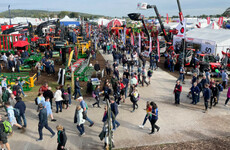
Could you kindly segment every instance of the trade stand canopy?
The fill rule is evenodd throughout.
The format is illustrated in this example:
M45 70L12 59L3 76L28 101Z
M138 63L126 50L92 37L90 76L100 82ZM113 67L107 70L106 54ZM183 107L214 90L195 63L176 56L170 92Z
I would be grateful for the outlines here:
M60 20L60 24L66 26L70 25L74 25L78 26L81 24L79 22L74 19L70 18L67 16L64 17L64 18Z
M204 28L200 29L195 29L187 32L186 35L186 41L190 43L196 44L200 44L201 46L200 52L207 53L215 54L219 53L221 57L222 53L222 51L226 52L227 49L230 48L230 30L225 29L221 29L217 30L207 28ZM175 49L176 44L179 43L183 40L182 39L181 37L174 36L173 44Z

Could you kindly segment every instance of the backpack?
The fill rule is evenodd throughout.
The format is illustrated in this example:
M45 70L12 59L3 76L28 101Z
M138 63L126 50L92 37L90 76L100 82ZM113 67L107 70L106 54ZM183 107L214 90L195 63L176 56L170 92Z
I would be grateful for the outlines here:
M222 92L223 91L223 87L220 83L218 86L219 90L219 92Z
M38 105L37 98L36 96L35 100L35 104Z
M12 127L9 121L5 120L3 123L4 127L4 132L7 133L11 133L12 131Z
M14 115L16 118L20 116L20 110L16 108L13 108L14 112Z

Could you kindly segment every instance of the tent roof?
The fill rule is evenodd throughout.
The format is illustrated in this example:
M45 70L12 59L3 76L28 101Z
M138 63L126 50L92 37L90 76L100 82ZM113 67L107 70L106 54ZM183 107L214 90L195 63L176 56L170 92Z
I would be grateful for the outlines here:
M215 43L217 44L224 43L225 41L229 41L230 39L230 30L225 29L215 30L207 28L203 28L199 29L200 28L192 30L191 30L186 33L186 37L190 38L206 40L213 41L217 42Z
M63 19L60 20L60 22L73 22L77 20L70 18L66 15Z

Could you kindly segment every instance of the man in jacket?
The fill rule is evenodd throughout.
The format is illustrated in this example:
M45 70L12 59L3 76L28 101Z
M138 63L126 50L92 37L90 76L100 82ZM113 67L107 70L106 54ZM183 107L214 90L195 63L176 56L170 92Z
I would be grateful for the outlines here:
M39 139L36 140L38 141L42 141L43 139L43 135L42 131L43 127L44 127L51 132L52 135L51 136L52 139L55 135L55 132L48 126L47 113L46 107L45 109L41 103L38 105L39 109L39 116L38 114L39 118L38 130L39 134Z
M114 117L112 117L112 121L113 129L111 130L115 131L117 127L118 128L120 125L120 124L116 119L117 114L118 116L119 111L118 110L118 106L116 102L115 103L114 99L111 98L110 100L111 104L111 111Z
M80 91L80 89L82 89L80 86L79 81L79 77L77 77L75 81L75 90L74 99L76 99L78 93L80 95L78 96L82 96L82 95Z
M15 108L17 108L18 109L20 113L18 117L17 118L18 123L22 126L22 122L21 117L23 119L24 125L23 127L27 127L27 123L25 115L26 106L24 102L23 102L21 97L17 97L15 98L17 102L14 107Z

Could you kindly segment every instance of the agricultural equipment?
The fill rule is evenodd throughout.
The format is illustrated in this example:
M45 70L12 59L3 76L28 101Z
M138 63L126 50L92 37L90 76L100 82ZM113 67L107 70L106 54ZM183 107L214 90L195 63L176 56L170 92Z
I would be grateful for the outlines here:
M206 70L210 67L212 71L215 71L215 69L219 69L221 68L221 64L219 62L217 63L214 55L206 54L198 54L199 63L200 67L200 71L202 72Z
M12 86L14 85L17 78L17 77L21 77L21 82L24 82L23 87L23 91L30 91L34 86L34 82L38 79L35 77L37 77L36 73L35 75L31 77L29 76L29 72L21 72L19 73L1 73L0 76L0 81L4 78L2 77L6 77L7 79L7 84Z
M55 20L50 20L42 23L38 25L35 31L35 35L36 34L40 37L45 37L46 34L49 33L49 28L47 27L51 26L55 26L55 35L58 35L58 31L60 27L60 23L59 19Z

